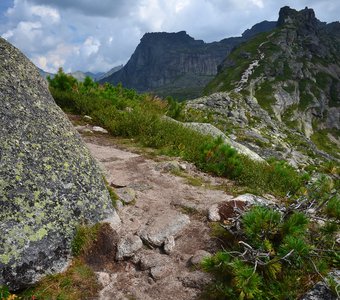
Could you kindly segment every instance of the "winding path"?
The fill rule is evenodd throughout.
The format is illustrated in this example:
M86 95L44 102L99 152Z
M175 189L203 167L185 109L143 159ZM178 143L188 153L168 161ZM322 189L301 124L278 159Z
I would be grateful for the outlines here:
M191 265L192 256L199 250L211 252L215 251L217 247L216 242L210 237L210 228L206 217L208 208L213 204L232 198L220 188L229 183L224 179L209 176L196 170L194 166L186 162L171 161L169 157L157 157L151 159L142 154L118 146L115 139L106 134L94 133L89 135L89 129L82 136L90 151L97 160L102 168L109 183L122 189L128 189L135 196L135 200L128 205L119 206L118 213L121 219L121 224L117 231L120 241L129 236L138 239L137 235L142 236L142 232L148 231L149 236L153 234L162 235L164 230L169 234L174 233L175 246L167 255L161 245L160 247L145 244L132 257L118 262L115 257L110 258L114 265L102 266L102 270L96 270L104 289L100 293L100 299L156 299L160 300L179 299L196 299L205 285L211 280L208 274L203 273ZM197 186L187 183L194 178L195 185L202 184ZM183 175L177 177L174 173Z

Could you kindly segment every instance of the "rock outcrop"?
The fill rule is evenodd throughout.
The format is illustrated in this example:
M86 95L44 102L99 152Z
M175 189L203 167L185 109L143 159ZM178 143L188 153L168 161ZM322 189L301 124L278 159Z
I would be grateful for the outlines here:
M328 24L322 22L317 19L313 10L308 8L298 11L284 6L280 11L276 30L258 35L249 41L235 48L219 66L219 73L205 88L206 97L200 98L189 103L187 109L206 111L213 115L216 123L222 124L234 133L240 141L247 146L248 141L252 141L251 149L265 158L274 157L281 159L291 160L293 165L309 165L308 158L302 156L322 157L326 159L340 159L339 153L335 150L339 141L340 119L340 51L340 23L336 22ZM295 150L302 152L298 155Z
M48 90L47 84L34 65L15 48L0 38L0 234L0 285L6 285L12 290L21 289L37 281L44 275L61 271L67 266L71 250L70 245L78 223L94 223L102 220L113 221L116 215L108 192L103 181L101 172L78 134L55 103Z
M196 40L188 35L185 31L174 33L158 32L160 33L148 33L143 36L135 51L128 62L122 69L103 79L99 82L109 82L115 84L120 82L126 87L135 89L142 92L151 91L163 96L167 96L171 95L180 98L192 98L200 95L204 86L216 75L218 66L222 61L231 51L235 46L253 37L256 33L261 32L268 31L274 28L277 22L264 22L263 24L247 30L242 37L234 37L224 39L218 42L206 43L201 40Z
M206 88L206 93L225 91L234 89L238 92L248 93L256 98L259 104L277 119L286 123L294 124L294 127L304 132L307 137L311 136L315 130L329 128L340 129L340 100L339 96L340 86L340 63L338 58L340 54L340 27L339 22L328 24L322 22L317 19L313 10L308 8L298 11L284 6L279 13L278 26L277 30L269 34L260 36L241 46L230 54L220 67L220 73Z

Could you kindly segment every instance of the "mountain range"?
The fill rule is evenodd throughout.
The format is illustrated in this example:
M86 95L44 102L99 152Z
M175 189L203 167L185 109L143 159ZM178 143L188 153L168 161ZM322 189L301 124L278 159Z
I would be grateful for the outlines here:
M208 43L192 38L184 31L173 33L159 32L145 34L129 60L124 67L120 66L96 79L101 83L108 82L114 84L122 83L124 87L131 88L141 92L151 92L161 97L172 96L179 100L197 99L185 102L182 117L183 121L208 122L234 137L235 142L241 143L265 158L274 157L290 161L294 165L307 165L312 164L311 160L324 159L339 160L340 130L340 22L335 22L328 24L317 19L313 9L307 8L297 11L286 6L280 9L278 20L273 22L265 21L257 24L247 30L239 37L226 38L218 42Z
M218 42L206 43L201 40L196 40L188 35L185 31L174 33L159 32L155 33L146 33L142 38L138 46L125 66L120 70L107 77L100 80L100 83L108 82L114 84L121 83L126 87L135 89L140 92L153 92L161 96L173 96L179 99L193 98L201 95L204 86L214 78L218 70L218 66L234 47L241 43L249 40L259 33L269 31L276 27L276 22L264 21L245 31L241 37L233 37L224 39Z

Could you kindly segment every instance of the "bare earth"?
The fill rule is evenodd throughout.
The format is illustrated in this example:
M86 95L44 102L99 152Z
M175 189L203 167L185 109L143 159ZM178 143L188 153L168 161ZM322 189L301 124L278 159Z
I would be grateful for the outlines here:
M224 179L213 177L197 171L194 166L186 162L175 161L171 158L161 157L151 159L142 154L135 153L116 144L115 139L106 134L96 133L91 134L85 133L83 138L93 156L97 159L105 174L107 181L113 185L118 195L120 190L129 188L135 198L131 203L123 206L118 206L118 211L121 221L121 226L117 227L118 241L130 236L140 240L137 236L144 237L143 246L132 255L121 260L117 261L115 257L107 257L108 263L101 264L100 269L95 270L103 287L98 299L177 299L197 299L205 285L211 281L209 275L202 272L192 263L201 259L198 250L204 250L211 253L217 249L217 241L211 237L211 231L207 218L207 210L211 205L234 198L220 189L228 182ZM152 239L151 235L155 234L162 237L163 233L174 238L175 243L174 247L169 244L170 249L166 255L163 247L164 241L160 239L159 246L155 246L153 242L146 242L145 237ZM200 179L193 187L183 175ZM196 258L192 257L196 252Z

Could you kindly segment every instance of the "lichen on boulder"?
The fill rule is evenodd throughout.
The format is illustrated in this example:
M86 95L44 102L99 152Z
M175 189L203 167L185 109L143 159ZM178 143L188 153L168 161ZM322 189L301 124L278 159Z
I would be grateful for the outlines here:
M100 170L79 136L62 111L58 108L49 92L46 82L41 78L37 69L19 50L0 38L0 285L6 285L12 290L21 289L37 281L44 275L61 271L66 267L70 256L70 246L77 224L86 222L90 224L112 217L115 213Z

